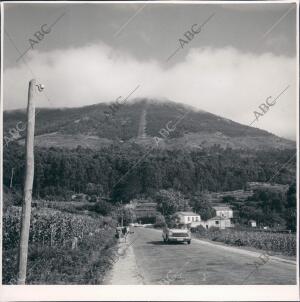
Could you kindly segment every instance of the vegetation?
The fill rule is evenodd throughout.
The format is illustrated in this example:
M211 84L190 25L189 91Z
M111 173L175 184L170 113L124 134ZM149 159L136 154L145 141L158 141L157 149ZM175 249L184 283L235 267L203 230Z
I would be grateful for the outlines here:
M125 140L136 137L138 130L141 113L146 105L143 98L136 102L122 104L114 114L106 114L111 112L109 104L104 103L78 108L56 109L41 109L36 117L36 134L41 134L57 132L64 134L69 134L73 135L81 134L96 135L103 138L112 139L120 139ZM189 128L189 132L198 132L203 131L213 133L217 131L222 131L224 135L235 137L242 135L247 131L247 135L267 137L271 135L265 131L249 127L230 121L224 119L204 111L192 111L184 106L173 102L158 103L152 102L148 102L147 109L147 134L153 136L158 136L159 130L165 127L166 123L171 120L175 122L177 118L189 112L188 117L183 120L177 125L176 130L172 133L172 137L181 137ZM4 136L9 134L9 129L14 128L17 122L25 122L25 111L16 110L18 111L4 112ZM21 135L25 134L23 130Z
M253 195L245 201L239 201L232 197L227 197L222 200L228 203L234 211L235 220L241 223L246 223L253 218L259 225L271 226L275 228L286 228L291 230L295 233L296 229L296 186L294 182L289 188L287 195L283 192L270 190L271 189L256 190Z
M193 195L200 191L226 191L244 188L247 181L267 181L274 176L274 171L281 169L279 174L274 178L274 182L289 184L295 180L295 166L288 168L282 166L294 155L292 150L285 150L261 151L254 154L249 151L245 151L228 149L224 150L216 146L205 150L189 152L181 150L168 150L154 149L145 156L146 150L141 146L133 144L125 147L115 145L102 149L100 153L94 150L81 148L70 150L55 148L46 149L42 148L36 148L35 155L35 178L33 192L35 198L50 199L70 200L73 193L83 193L112 198L113 201L120 201L127 202L142 195L154 197L157 191L171 188L185 195ZM12 142L4 149L3 170L4 185L9 187L11 178L12 169L14 167L13 188L20 191L23 186L24 160L24 148Z
M214 228L207 230L201 226L199 226L194 234L194 236L202 238L206 238L214 241L223 242L230 245L239 246L246 246L265 250L276 253L280 253L285 255L294 256L296 255L296 249L297 245L296 240L296 234L287 234L267 232L249 231L240 231L232 229L221 230Z
M271 178L275 182L289 185L295 181L295 162L289 161L295 153L293 149L276 150L224 149L217 145L202 147L198 149L174 148L147 148L131 139L136 138L141 114L145 106L144 102L123 105L112 115L105 115L108 105L102 104L80 108L41 110L36 119L36 135L56 132L61 135L82 135L95 136L109 141L101 151L80 147L72 149L35 147L35 174L33 192L34 199L30 232L28 268L28 284L99 284L109 266L115 243L114 227L119 223L127 224L136 220L133 210L125 206L131 199L156 201L159 213L154 217L146 217L158 227L163 227L176 211L192 210L200 214L203 221L215 216L215 211L203 197L202 192L229 191L244 188L249 181L268 182ZM24 147L15 142L10 142L4 149L3 162L4 206L3 229L3 284L16 284L17 256L20 226L20 209L23 187L25 158ZM274 192L258 191L245 201L239 201L229 196L223 199L234 209L234 217L241 223L246 224L252 218L260 225L269 225L296 230L296 187L293 183L286 195ZM295 256L296 246L295 236L291 234L278 234L230 230L222 231L211 229L207 231L200 228L195 235L230 244L250 246ZM172 138L181 138L187 133L205 133L209 135L218 132L225 137L236 139L247 131L247 135L264 139L273 136L264 131L247 127L201 111L189 113L189 117L181 121L172 133ZM167 122L183 115L187 109L180 105L160 104L151 103L147 112L147 135L156 136ZM25 113L20 111L4 113L4 137L20 121L25 121ZM89 201L79 200L70 202L74 193L86 193Z
M156 216L155 219L154 227L158 228L162 228L166 226L166 222L164 216L160 214Z
M282 166L294 155L292 150L275 150L267 152L263 151L256 152L228 149L224 150L216 146L205 150L189 152L182 150L165 150L153 149L146 157L144 147L134 145L121 147L116 145L102 149L101 153L94 150L79 148L72 150L53 148L48 149L36 148L35 162L35 177L33 195L35 199L60 200L70 200L73 193L84 193L90 196L91 206L86 206L86 210L91 210L103 215L109 215L113 208L119 202L127 203L134 198L141 198L152 199L159 203L159 211L166 216L171 215L174 211L192 209L201 215L202 219L206 220L214 216L215 212L203 198L200 192L211 191L226 191L244 188L247 181L267 181L274 176L274 171L280 171L274 179L277 183L289 184L295 181L295 169L290 162L291 169ZM263 225L285 227L295 231L296 225L296 193L295 188L290 188L287 196L279 192L257 192L245 201L240 201L230 197L223 199L234 209L234 216L240 223L247 223L251 219L256 220L258 224ZM4 151L4 188L10 185L12 168L14 168L13 187L15 193L20 195L23 185L24 161L24 148L12 143ZM219 154L208 158L206 154ZM127 218L130 222L130 212Z
M184 197L181 193L172 189L168 189L170 190L161 190L157 193L155 197L155 201L157 202L157 207L158 211L160 211L164 217L168 217L175 213L176 212L181 211L185 211L190 209L188 201Z
M213 208L209 202L207 202L201 193L197 193L191 197L191 199L190 203L194 211L199 214L202 220L207 220L215 216L216 216L216 212Z
M31 284L99 284L105 272L110 266L109 254L111 254L115 244L114 231L115 223L112 219L108 224L108 220L100 217L96 218L92 218L85 215L79 215L67 213L47 208L41 209L33 209L30 230L28 273L27 282ZM19 240L21 208L12 206L8 208L3 217L3 268L3 284L15 284L17 275L17 255Z

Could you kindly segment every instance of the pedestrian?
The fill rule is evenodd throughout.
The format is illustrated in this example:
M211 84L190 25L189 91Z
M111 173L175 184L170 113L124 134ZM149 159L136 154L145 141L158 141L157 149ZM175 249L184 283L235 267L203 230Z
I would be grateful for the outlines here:
M127 227L126 226L122 228L122 233L125 238L125 242L126 242L127 232Z

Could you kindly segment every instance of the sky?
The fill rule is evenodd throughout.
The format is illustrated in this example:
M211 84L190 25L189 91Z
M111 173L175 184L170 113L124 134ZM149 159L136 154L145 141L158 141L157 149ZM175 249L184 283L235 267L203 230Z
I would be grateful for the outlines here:
M27 4L5 3L4 10L4 110L25 108L27 104L28 82L32 77L46 86L41 95L37 107L75 107L116 100L120 96L124 98L132 92L131 99L142 97L179 102L248 125L255 119L255 111L260 113L259 119L252 125L289 139L296 139L296 93L297 89L296 48L296 5L292 3L250 4L157 3L153 2L135 3L102 3L89 4L85 3L67 4L43 4L33 3ZM274 104L263 112L261 104L267 101ZM35 35L42 27L45 33ZM186 34L192 27L195 34ZM19 58L27 50L26 54Z

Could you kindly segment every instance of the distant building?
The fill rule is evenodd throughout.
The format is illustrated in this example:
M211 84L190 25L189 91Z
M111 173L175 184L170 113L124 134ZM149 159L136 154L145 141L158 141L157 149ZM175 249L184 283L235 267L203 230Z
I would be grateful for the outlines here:
M144 218L149 218L154 217L158 214L157 209L157 203L153 202L142 202L134 203L136 202L131 202L129 206L133 210L135 214L137 219Z
M202 221L201 224L204 228L208 229L211 227L216 227L222 229L229 228L234 226L231 220L233 217L233 210L228 206L221 204L213 206L216 212L216 216L211 218L206 221Z
M232 224L230 219L229 218L225 218L220 216L216 216L211 218L206 221L202 221L201 224L204 228L208 229L212 227L216 227L221 229L230 228L228 227L233 227L233 224Z
M257 224L255 220L250 220L249 223L251 227L257 227Z
M213 206L213 208L214 208L216 212L216 216L220 216L220 217L228 219L233 218L233 211L229 206L223 205L219 205L217 206Z
M174 215L178 217L180 223L188 225L191 227L195 227L201 224L201 219L200 215L193 212L178 212Z

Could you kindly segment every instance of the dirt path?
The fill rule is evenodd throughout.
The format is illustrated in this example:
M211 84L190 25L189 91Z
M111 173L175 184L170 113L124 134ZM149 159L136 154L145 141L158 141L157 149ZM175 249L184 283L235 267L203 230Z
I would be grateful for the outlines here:
M115 257L116 261L113 266L111 270L109 271L104 279L103 284L106 285L140 285L144 284L142 278L139 274L133 249L132 244L134 244L134 236L128 236L126 242L125 242L124 238L120 239L117 256Z
M147 123L146 119L147 111L147 105L146 103L145 107L142 112L139 125L138 134L138 138L146 138L147 134L146 136L146 127Z

